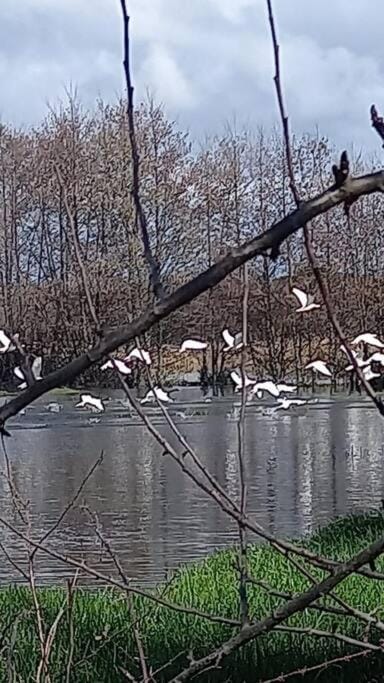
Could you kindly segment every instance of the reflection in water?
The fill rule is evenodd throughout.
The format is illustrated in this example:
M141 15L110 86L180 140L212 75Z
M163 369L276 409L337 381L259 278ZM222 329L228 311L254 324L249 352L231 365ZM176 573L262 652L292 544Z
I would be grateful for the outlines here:
M116 401L111 401L99 425L88 426L87 417L74 411L69 400L60 415L49 414L41 403L32 406L27 415L14 420L13 438L7 441L15 481L25 499L29 499L35 539L43 535L75 494L82 479L102 450L105 459L88 483L79 503L85 502L89 509L97 513L103 533L117 554L128 576L143 583L164 579L169 571L181 564L237 541L236 525L223 514L219 507L191 483L136 418L131 419ZM259 524L280 535L291 536L305 534L334 517L353 510L379 506L383 493L383 420L369 404L337 400L310 407L306 413L280 413L262 416L253 406L247 409L245 454L249 512L253 513ZM238 451L236 422L225 417L231 409L231 398L200 406L202 414L178 420L178 426L221 485L233 499L238 499ZM51 538L51 546L61 552L81 557L105 574L112 573L112 563L96 542L92 521L85 509L78 505L70 510L64 522ZM71 568L37 553L38 578L51 582L73 574ZM2 526L0 539L17 562L25 561L26 551L21 542ZM17 526L20 522L10 500L5 479L0 476L1 515ZM156 408L152 410L158 428L177 449L178 443ZM0 581L18 580L17 572L4 561L0 566Z

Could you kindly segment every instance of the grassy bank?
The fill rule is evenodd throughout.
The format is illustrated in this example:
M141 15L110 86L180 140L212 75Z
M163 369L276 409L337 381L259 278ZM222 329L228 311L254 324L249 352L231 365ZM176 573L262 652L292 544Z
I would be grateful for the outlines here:
M73 606L74 649L73 655L74 672L70 680L78 682L115 681L124 680L116 665L137 674L137 652L132 638L128 608L123 594L112 590L84 590L76 591ZM180 659L155 680L167 680L188 661L186 657L192 648L195 659L200 657L231 636L231 628L157 606L142 599L135 599L135 609L148 659L154 668L160 667L180 652ZM199 680L214 681L256 681L300 667L313 665L329 658L354 650L332 640L294 634L272 633L259 639L241 652L227 658L218 672L211 671ZM201 562L179 570L165 593L168 600L227 617L236 618L238 613L233 551L221 551ZM32 599L28 588L11 587L0 591L0 619L2 639L6 633L0 668L0 681L10 680L7 673L7 656L14 666L15 680L29 681L34 679L39 659L39 650ZM315 551L336 559L345 559L384 532L384 517L375 513L342 519L317 532L304 544ZM296 593L310 585L284 557L267 547L252 546L249 552L250 570L254 577L281 591ZM353 575L337 589L337 594L355 607L369 612L384 604L384 583ZM384 666L371 655L355 664L316 674L316 681L373 681L372 674L383 676ZM305 614L293 617L288 622L291 626L312 627L323 630L338 630L360 639L363 631L350 619L308 610ZM65 670L68 659L70 626L67 610L58 626L51 657L53 681L65 680ZM258 586L249 586L249 596L252 618L261 618L280 603L280 599L273 598ZM43 615L47 628L52 624L65 598L64 589L44 589L40 593ZM377 569L384 571L383 559L377 561ZM297 680L313 680L307 676Z

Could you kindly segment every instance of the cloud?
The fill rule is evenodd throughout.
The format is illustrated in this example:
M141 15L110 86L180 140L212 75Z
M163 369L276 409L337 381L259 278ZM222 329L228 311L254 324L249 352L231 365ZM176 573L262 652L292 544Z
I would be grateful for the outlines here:
M273 57L264 0L130 0L135 97L144 97L148 88L163 102L167 111L198 136L220 131L225 121L233 117L255 128L260 125L268 126L277 121L276 98L273 83ZM330 136L339 147L348 147L353 140L357 147L377 149L379 145L369 125L368 111L372 102L384 111L384 57L381 50L381 29L384 18L384 6L380 0L332 0L332 21L329 20L329 3L309 3L305 0L274 1L281 50L283 83L292 128L299 132L313 131L318 124L321 133ZM10 0L0 0L0 74L2 85L0 112L2 118L17 125L37 122L45 113L47 100L53 102L64 95L64 88L70 83L77 84L86 105L90 106L99 95L111 102L123 88L122 57L122 31L119 0L26 0L22 4Z
M192 108L197 105L197 96L192 81L187 78L183 73L177 62L164 45L159 44L155 44L150 47L148 54L143 61L139 71L138 78L141 83L152 90L156 99L166 103L169 108L177 110L178 108L185 109Z

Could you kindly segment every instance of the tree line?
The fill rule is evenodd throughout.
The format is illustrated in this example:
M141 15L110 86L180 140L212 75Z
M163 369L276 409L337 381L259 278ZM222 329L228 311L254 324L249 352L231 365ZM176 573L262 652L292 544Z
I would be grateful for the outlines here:
M12 333L18 332L29 353L42 354L47 372L70 359L92 343L96 335L84 292L75 249L79 249L90 286L98 319L109 328L135 318L152 303L152 295L130 188L132 167L124 99L111 106L100 101L92 112L85 111L76 96L72 96L56 110L50 109L40 125L24 131L2 124L0 134L0 325ZM215 262L226 250L260 233L293 208L285 164L283 145L279 131L253 131L227 126L220 135L207 139L199 146L150 99L138 107L135 114L137 142L140 153L140 190L152 248L167 293ZM249 264L249 347L246 364L259 374L279 378L289 376L301 383L307 380L302 369L309 359L319 355L339 373L346 364L324 309L303 316L295 313L297 303L290 290L295 284L319 296L301 236L296 233L286 241L276 262L267 259ZM382 238L383 198L377 193L362 198L346 212L340 207L313 220L311 230L319 265L331 293L333 305L342 326L351 336L368 329L383 335ZM208 367L216 376L228 363L222 352L221 330L226 326L235 331L241 330L243 285L240 274L235 272L220 284L152 328L144 342L150 348L160 377L172 370L189 370L197 364L189 358L176 358L171 353L186 336L197 336L209 341ZM305 196L312 196L331 184L331 167L336 155L330 140L318 135L303 135L292 139L294 174ZM359 154L352 161L354 175L371 170L377 161ZM12 383L12 354L0 360L1 381ZM108 379L94 368L88 378L97 381ZM236 356L228 364L236 364Z

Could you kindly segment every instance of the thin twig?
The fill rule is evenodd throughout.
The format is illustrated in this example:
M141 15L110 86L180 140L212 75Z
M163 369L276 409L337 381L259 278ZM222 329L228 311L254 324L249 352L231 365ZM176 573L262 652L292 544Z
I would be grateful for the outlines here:
M361 641L345 635L336 631L330 631L322 630L310 627L302 627L279 625L272 630L281 632L302 634L303 635L334 639L347 644L367 650L368 649L372 651L379 651L383 652L383 648L379 645L374 644Z
M116 554L113 550L109 542L104 536L102 532L98 516L95 512L92 512L87 506L83 506L92 520L94 525L96 535L100 541L102 547L104 547L112 560L115 567L121 579L126 586L126 595L130 614L132 622L132 626L135 640L139 656L143 679L143 683L147 683L152 679L149 675L147 662L143 644L137 624L136 614L131 592L129 579L127 577Z
M320 664L309 667L304 667L288 673L281 674L275 678L265 679L259 683L283 683L287 680L294 677L302 677L310 673L317 671L322 671L334 665L340 665L365 656L372 654L372 649L366 649L358 652L337 657L326 661Z
M246 352L248 337L248 307L249 289L248 268L246 263L243 270L243 292L242 315L242 335L243 345L241 349L241 368L242 388L241 405L239 417L237 422L238 442L238 455L239 477L240 499L240 512L241 518L238 524L239 542L238 567L239 573L239 596L241 621L243 627L249 624L249 607L247 595L247 578L248 574L246 529L243 522L246 515L247 494L245 478L245 418L247 394L245 366Z
M382 554L384 550L384 535L376 541L342 565L331 575L279 607L272 614L249 626L245 627L236 635L225 642L219 647L200 659L193 662L175 677L170 683L182 683L188 680L211 665L219 665L222 659L257 637L271 630L297 612L302 612L307 606L320 598L329 594L333 589L358 568Z

